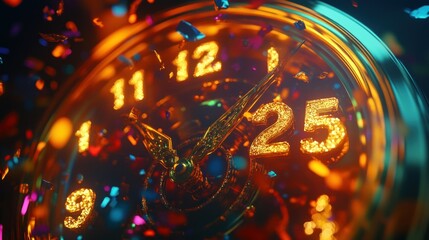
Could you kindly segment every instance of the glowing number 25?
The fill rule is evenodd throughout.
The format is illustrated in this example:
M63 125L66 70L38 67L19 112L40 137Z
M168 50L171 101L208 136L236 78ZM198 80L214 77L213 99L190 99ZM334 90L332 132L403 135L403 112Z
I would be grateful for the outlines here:
M304 132L314 132L318 129L328 129L328 135L324 141L318 141L311 138L302 139L300 142L300 148L302 152L308 154L327 153L339 147L345 140L347 136L345 127L339 118L333 117L329 114L338 111L338 99L333 97L307 101L306 105L304 127ZM272 125L264 130L255 138L250 147L249 155L252 157L266 157L285 156L289 154L289 143L285 142L272 142L272 140L281 135L291 127L293 122L293 112L285 103L279 102L274 102L260 106L252 116L252 123L256 125L265 125L268 118L274 115L278 116L277 121Z
M72 213L80 211L80 215L75 218L68 216L64 219L64 226L71 229L76 229L82 227L82 226L90 215L91 212L94 206L96 195L91 189L83 188L71 193L67 198L65 203L65 207L68 212Z

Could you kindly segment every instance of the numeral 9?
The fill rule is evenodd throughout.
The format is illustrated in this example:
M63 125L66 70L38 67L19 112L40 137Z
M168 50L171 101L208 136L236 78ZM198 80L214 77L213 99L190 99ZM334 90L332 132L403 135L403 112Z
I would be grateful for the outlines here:
M67 211L71 213L80 212L79 217L75 218L68 216L64 219L64 226L71 229L76 229L82 227L82 226L90 215L94 206L96 195L91 189L83 188L71 193L67 198L65 203L65 207Z

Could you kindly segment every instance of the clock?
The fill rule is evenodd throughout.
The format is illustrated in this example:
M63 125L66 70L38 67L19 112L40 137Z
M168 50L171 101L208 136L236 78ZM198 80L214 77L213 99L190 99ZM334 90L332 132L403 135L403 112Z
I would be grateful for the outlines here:
M423 239L429 220L428 151L427 104L404 67L372 32L348 15L322 2L277 1L271 0L257 7L238 1L228 5L226 1L198 1L155 14L151 22L146 21L124 26L99 43L86 63L69 81L47 115L37 142L23 169L25 173L17 208L17 236L39 239L290 239L405 239Z

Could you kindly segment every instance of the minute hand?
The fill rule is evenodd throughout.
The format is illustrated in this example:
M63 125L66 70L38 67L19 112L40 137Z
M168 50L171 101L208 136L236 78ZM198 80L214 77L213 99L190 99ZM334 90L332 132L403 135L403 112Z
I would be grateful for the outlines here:
M290 57L294 55L306 41L302 41L294 50L271 71L249 91L243 96L209 127L203 136L193 148L190 156L190 160L195 163L199 161L207 155L215 151L236 127L242 119L245 112L249 111L251 108L257 101L276 80L276 76L282 71Z

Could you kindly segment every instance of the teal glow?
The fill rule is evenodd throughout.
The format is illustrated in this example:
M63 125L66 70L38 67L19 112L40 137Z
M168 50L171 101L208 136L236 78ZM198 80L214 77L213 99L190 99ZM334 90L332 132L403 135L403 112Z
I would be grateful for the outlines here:
M109 215L110 220L117 223L122 222L124 219L126 214L125 213L123 209L119 208L115 208L113 209L112 209Z
M348 15L335 9L328 5L320 2L315 5L314 10L319 13L326 17L331 19L333 22L338 24L340 28L349 30L350 34L357 38L359 42L363 44L376 59L380 61L386 60L390 55L387 48L381 40L373 33L366 27L359 22ZM338 31L334 27L320 23L324 25L328 30L334 32L337 36L342 34Z
M241 156L234 156L232 159L232 165L235 169L240 170L242 170L246 168L247 166L247 162L245 158Z
M125 15L127 12L127 6L124 4L117 4L113 6L112 7L112 14L117 17L121 17Z

